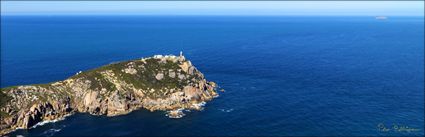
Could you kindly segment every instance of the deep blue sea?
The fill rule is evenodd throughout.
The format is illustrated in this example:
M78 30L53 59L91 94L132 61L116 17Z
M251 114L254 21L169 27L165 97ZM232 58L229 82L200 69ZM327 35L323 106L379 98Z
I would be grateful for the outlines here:
M226 91L213 101L207 103L203 111L190 112L182 119L171 119L165 116L165 112L149 112L145 110L139 110L123 116L112 117L78 114L68 117L63 121L48 124L27 130L19 130L9 135L40 136L67 136L92 135L106 136L175 135L208 136L214 135L251 136L276 136L345 135L349 136L382 135L424 135L424 17L390 17L386 20L377 20L373 17L333 17L247 16L1 16L1 87L29 84L44 83L66 79L77 72L95 68L112 62L128 60L159 54L179 54L180 50L208 79L217 83ZM394 130L392 126L405 127L416 130L411 132ZM378 130L378 125L384 126L391 130L386 132Z

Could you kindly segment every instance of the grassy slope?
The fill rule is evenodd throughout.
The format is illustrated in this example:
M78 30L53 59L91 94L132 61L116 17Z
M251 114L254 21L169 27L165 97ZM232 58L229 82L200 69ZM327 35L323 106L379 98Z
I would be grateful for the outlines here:
M127 83L132 84L136 88L147 90L148 89L155 89L155 93L149 93L148 91L148 96L155 98L161 97L165 93L160 89L166 88L171 89L176 88L180 89L189 84L187 80L179 80L178 75L174 78L168 77L169 69L177 73L180 68L178 63L174 63L168 60L166 63L160 63L158 59L150 58L146 59L146 63L139 60L130 61L126 61L118 63L106 65L104 66L83 72L77 75L71 76L70 79L77 79L82 78L91 81L90 89L95 90L101 90L101 88L105 88L109 91L113 91L117 89L114 84L105 79L101 73L102 72L108 70L112 70L115 75L121 80L125 81ZM16 88L17 86L2 88L0 94L0 108L12 98L3 93L3 92L8 90L12 88ZM135 67L138 72L133 75L121 71L127 67L126 65L130 62L134 62L136 67L143 64L144 68ZM154 76L160 72L164 73L164 78L161 80L157 80ZM35 84L31 86L38 86L46 88L51 88L50 86L51 82L47 84ZM193 75L188 78L189 80L193 78L198 79L198 77ZM186 75L182 70L180 73ZM48 98L39 98L45 100ZM1 114L5 113L0 111L0 115Z

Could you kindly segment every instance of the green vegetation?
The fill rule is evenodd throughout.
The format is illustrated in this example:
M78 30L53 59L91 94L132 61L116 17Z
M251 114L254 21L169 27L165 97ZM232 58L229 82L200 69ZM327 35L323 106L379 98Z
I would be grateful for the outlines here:
M12 99L12 98L3 92L3 88L0 92L0 108L4 107L8 101ZM0 118L2 118L8 115L7 114L7 113L0 110Z
M32 84L32 86L36 86L48 89L52 86L51 85L53 82L45 84Z
M109 87L108 84L112 84L107 81L103 81L104 79L100 72L104 71L109 70L113 71L115 75L119 78L123 80L127 83L131 83L137 88L146 89L151 88L155 89L159 89L163 87L172 88L180 88L187 83L179 82L178 77L174 78L166 77L160 81L155 79L155 75L162 71L163 75L168 75L168 70L173 70L175 73L180 68L178 63L174 63L168 60L166 63L159 63L159 59L149 58L151 59L146 59L146 63L139 61L135 61L135 66L142 65L145 67L143 68L136 68L137 72L136 74L129 74L121 71L126 68L129 61L103 66L99 68L87 71L71 77L73 79L84 78L93 82L92 84L93 88L102 87ZM186 73L180 72L184 74Z
M104 100L108 97L116 97L111 95L117 93L119 98L128 98L133 99L134 96L138 97L140 94L139 89L142 89L143 95L153 99L169 97L170 94L181 90L187 85L194 86L198 81L203 80L203 75L195 71L194 74L190 75L183 71L180 65L188 62L183 62L175 60L172 61L154 58L147 58L149 59L126 61L107 65L86 71L80 73L70 77L66 81L55 82L44 84L33 84L28 87L21 89L15 89L19 86L14 86L2 88L0 92L0 118L2 119L9 116L9 114L14 115L22 112L20 110L28 109L34 104L55 101L64 101L73 98L72 103L85 103L77 99L80 99L86 101L87 94L86 88L90 89L94 91L98 91L96 95L100 96L101 103L106 103L111 100ZM8 92L12 90L13 88L17 95L11 102L12 98ZM163 77L157 79L158 74L162 74ZM86 81L90 81L90 85L85 85ZM13 104L10 106L5 107L7 103ZM136 90L133 95L133 85ZM121 89L117 92L117 88L117 87ZM93 100L91 95L89 100ZM101 89L105 88L106 92ZM191 72L194 68L190 68ZM10 112L2 112L6 110ZM98 96L95 101L98 101ZM167 57L166 59L171 59Z
M6 105L7 102L11 99L13 99L5 93L2 91L4 90L0 91L0 107L4 107L2 106Z
M45 88L49 88L50 86L53 82L49 83L41 84L31 84L31 86L37 86ZM12 86L1 88L2 91L7 91L11 89L16 88L20 86L24 86L22 85L15 85L17 86Z
M183 81L179 81L178 77L173 78L169 77L168 78L169 70L171 70L175 72L180 68L178 63L174 63L170 61L168 61L164 63L159 63L159 59L155 59L151 58L146 60L146 64L141 64L144 62L137 62L136 65L144 65L145 69L141 70L143 71L138 70L138 73L134 76L128 76L131 74L128 74L124 77L123 77L126 82L134 83L132 84L137 88L148 89L146 88L156 89L160 89L165 87L169 89L174 88L182 88L186 83ZM154 77L160 72L164 74L164 78L162 80L158 80ZM184 74L186 73L182 72L180 73Z
M17 113L21 110L30 108L33 104L54 101L62 101L69 98L80 99L85 99L86 91L87 88L97 92L103 104L107 96L108 97L115 97L110 94L118 93L119 98L129 98L133 99L133 96L139 96L139 89L142 89L143 95L153 99L169 97L170 94L181 90L186 86L193 86L201 80L203 80L203 75L195 70L194 74L188 74L179 66L184 64L185 70L189 62L183 62L175 60L172 61L168 60L153 58L147 58L149 59L127 61L103 66L80 73L70 77L67 80L53 83L27 85L30 86L36 86L34 87L28 87L21 92L17 92L16 94L24 94L21 96L15 96L14 102L11 102L12 97L8 96L8 92L19 86L14 86L1 89L0 96L0 107L4 111L7 103L13 104L16 103L17 105L8 106L7 111L11 110L9 113L12 114ZM8 117L9 114L0 110L0 118ZM136 89L135 94L131 93L133 90L133 85ZM85 85L86 81L89 81L90 85ZM163 76L157 78L158 74L162 74ZM189 67L191 72L194 69ZM117 92L117 88L117 87L121 89ZM106 92L101 89L105 88Z
M117 71L121 71L122 67L119 66L124 66L124 64L122 63L127 63L128 61L127 62L122 62L120 63L107 65L94 69L72 76L70 79L77 79L82 78L91 81L90 89L95 90L101 90L102 88L106 88L109 90L116 90L116 88L114 84L105 79L103 75L101 73L102 71L111 70L115 72Z
M159 97L165 94L165 90L160 90L165 88L170 89L180 89L189 84L187 80L180 80L177 75L178 69L181 69L179 65L182 65L171 61L167 61L162 63L161 64L160 59L150 58L144 62L140 60L121 62L119 63L111 64L87 71L71 77L73 79L77 79L82 78L91 81L90 89L99 90L104 87L110 91L117 90L113 83L104 78L104 76L100 73L108 70L112 71L117 78L129 84L132 84L135 88L142 89L146 91L153 89L156 91L153 93L145 93L149 96L154 97ZM129 74L122 71L129 67L129 63L135 67L132 68L136 69L137 73L133 74ZM158 80L154 77L159 73L165 74L162 80ZM170 71L171 71L177 74L174 78L168 77ZM196 75L192 75L187 79L191 80L193 78L197 79L200 78ZM181 70L180 74L186 75L186 73Z
M173 62L168 60L162 63L160 59L153 58L149 58L144 61L139 60L127 61L106 65L101 67L83 72L75 75L68 79L79 80L83 82L87 80L90 81L90 85L89 89L96 90L101 90L103 87L109 91L113 91L117 90L117 89L112 81L110 81L104 76L103 72L110 71L120 80L132 85L138 89L142 89L147 92L145 94L151 97L157 98L167 94L165 88L170 89L181 89L185 86L192 82L192 79L200 79L199 75L188 75L183 71L177 71L181 69L180 65L181 62ZM51 85L52 83L46 84L36 84L32 86L36 86L60 92L57 94L59 98L66 97L70 89L60 89L55 87ZM34 93L40 100L44 101L52 98L52 97L43 93ZM131 66L138 72L134 74L125 73L123 70L130 68ZM157 80L155 76L161 72L164 76L161 80ZM178 79L178 73L189 77L182 80ZM169 77L170 72L175 73L175 78ZM3 98L3 94L0 103L7 102L7 100ZM5 88L1 90L7 90L11 88L16 88L17 86ZM152 89L156 91L152 93L148 92ZM124 92L119 94L125 94Z
M1 88L2 93L4 91L9 91L11 89L19 87L17 86L9 86L11 87L7 87ZM1 93L0 92L0 94L1 94Z

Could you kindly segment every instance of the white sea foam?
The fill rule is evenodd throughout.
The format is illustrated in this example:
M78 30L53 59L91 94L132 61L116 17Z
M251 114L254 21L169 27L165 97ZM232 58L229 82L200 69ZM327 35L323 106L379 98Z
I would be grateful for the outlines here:
M199 102L201 103L196 103L191 105L191 108L198 110L203 110L203 108L206 104L206 102Z
M43 134L44 135L48 136L52 136L56 133L62 130L60 129L51 129L44 131Z
M235 109L232 108L230 109L219 109L220 111L228 113L233 111Z
M219 94L214 95L216 96L212 96L215 98L219 97Z
M53 123L63 120L67 117L73 114L68 114L66 115L65 115L61 118L53 120L46 120L38 123L31 127L31 128L35 128L39 126L42 126L48 123Z
M183 113L183 110L185 109L181 108L180 109L167 111L166 116L168 116L170 118L180 118L186 115Z
M48 120L40 122L35 125L31 127L30 128L30 129L35 128L39 126L42 126L48 123L52 123L57 122L63 120L67 117L73 114L68 114L66 115L65 115L61 118L54 120ZM20 129L25 129L21 127L18 127L11 131L12 132L13 132ZM54 131L57 132L58 132L62 129L49 129ZM25 137L22 135L17 135L17 137ZM64 125L63 127L65 127Z

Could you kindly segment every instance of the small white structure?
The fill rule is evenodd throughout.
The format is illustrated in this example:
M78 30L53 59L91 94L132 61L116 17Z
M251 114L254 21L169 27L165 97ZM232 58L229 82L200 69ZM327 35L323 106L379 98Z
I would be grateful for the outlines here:
M77 75L81 73L83 72L81 71L80 71L75 74Z
M380 20L385 20L389 18L385 16L384 16L376 16L375 19Z
M185 61L185 58L182 51L180 51L180 55L178 59L178 61L183 62L181 61Z

